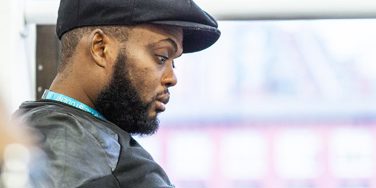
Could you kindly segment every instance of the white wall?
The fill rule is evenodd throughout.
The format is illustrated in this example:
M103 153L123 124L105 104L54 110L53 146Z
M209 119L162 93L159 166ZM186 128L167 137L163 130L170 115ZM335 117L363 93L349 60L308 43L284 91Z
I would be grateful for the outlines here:
M217 1L209 0L196 0L203 8L219 19L226 20L242 19L240 20L259 19L293 19L340 18L367 18L376 17L376 1L372 0L215 0Z
M35 61L35 25L30 25L26 26L23 14L24 6L24 0L2 0L0 3L0 25L3 27L0 30L0 39L1 43L0 48L0 99L4 104L5 108L10 112L14 111L22 101L34 99L35 77L34 73Z
M218 19L223 20L234 20L281 19L310 19L333 18L376 18L376 1L372 0L214 0L193 0L201 7ZM59 0L28 0L25 11L26 19L27 23L53 24L56 22Z

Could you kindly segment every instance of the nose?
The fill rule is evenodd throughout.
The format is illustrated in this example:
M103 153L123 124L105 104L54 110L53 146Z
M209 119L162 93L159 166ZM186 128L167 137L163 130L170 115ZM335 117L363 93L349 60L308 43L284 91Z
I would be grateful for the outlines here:
M166 67L166 68L164 72L162 80L162 84L168 88L168 87L172 87L176 85L177 83L177 78L175 74L175 72L173 68L172 63L171 66Z

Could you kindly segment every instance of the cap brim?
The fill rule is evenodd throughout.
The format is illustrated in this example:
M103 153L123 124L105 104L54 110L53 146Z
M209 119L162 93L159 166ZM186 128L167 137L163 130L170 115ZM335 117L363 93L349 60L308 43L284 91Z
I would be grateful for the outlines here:
M183 53L190 53L200 51L205 49L209 47L215 43L217 41L221 34L219 30L215 27L210 26L202 24L192 22L178 21L155 21L151 23L155 24L168 25L181 27L183 30Z

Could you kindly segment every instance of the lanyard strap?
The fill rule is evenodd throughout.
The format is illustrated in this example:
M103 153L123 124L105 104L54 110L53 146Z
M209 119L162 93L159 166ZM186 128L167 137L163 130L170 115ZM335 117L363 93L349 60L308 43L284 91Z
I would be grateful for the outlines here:
M42 99L47 99L61 102L69 105L87 112L98 118L105 120L106 120L104 116L94 109L83 103L70 97L48 90L45 90L43 96L42 94Z

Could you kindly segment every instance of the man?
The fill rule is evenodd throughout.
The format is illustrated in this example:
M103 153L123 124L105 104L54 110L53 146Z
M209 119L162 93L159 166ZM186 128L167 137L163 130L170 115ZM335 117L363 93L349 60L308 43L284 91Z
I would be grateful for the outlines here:
M155 133L158 127L157 115L165 110L170 96L168 89L177 83L174 71L174 59L185 53L200 51L216 42L220 35L216 22L212 17L202 10L192 0L61 0L57 23L57 34L62 43L61 62L58 73L49 89L45 91L42 100L23 103L17 113L41 134L40 144L48 157L46 184L40 184L35 187L90 187L165 188L174 187L161 167L153 161L152 157L130 136L134 134L147 135Z

